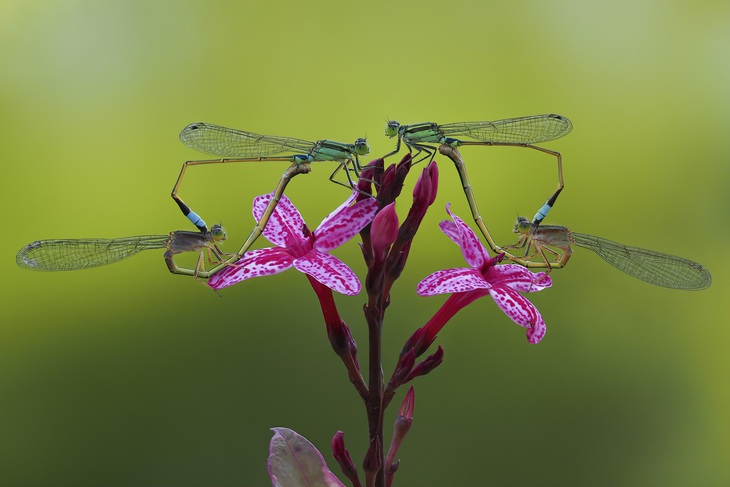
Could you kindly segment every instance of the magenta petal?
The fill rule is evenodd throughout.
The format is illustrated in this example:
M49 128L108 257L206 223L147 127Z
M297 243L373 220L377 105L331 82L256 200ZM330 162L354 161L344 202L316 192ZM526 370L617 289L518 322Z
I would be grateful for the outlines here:
M516 291L527 292L533 292L542 290L552 286L552 280L544 272L534 273L522 266L514 264L507 264L490 267L487 271L486 280L496 286L506 286Z
M476 235L466 223L461 219L447 210L451 216L459 232L460 238L460 245L464 258L469 265L474 268L481 268L488 260L489 256L486 250Z
M356 199L359 193L354 190L349 197L338 207L334 210L326 217L322 221L319 226L320 228L325 226L331 219L338 217L339 212L343 210L346 207L351 205Z
M552 286L552 280L546 272L540 272L533 275L534 280L532 285L528 292L533 292L542 290Z
M315 231L315 240L314 247L318 250L326 252L335 248L341 245L352 238L373 220L378 208L378 204L376 198L368 198L368 199L360 201L351 206L341 207L337 215L330 215Z
M526 333L529 343L534 344L539 343L545 335L546 330L546 326L542 317L538 312L538 318L536 322L531 327L527 329Z
M439 226L443 233L451 239L455 243L461 247L461 239L460 234L458 228L454 222L450 220L444 220L439 223Z
M301 258L294 260L294 267L298 270L311 276L324 285L335 291L345 295L355 295L359 293L361 289L361 285L359 280L353 271L339 259L331 255L313 250Z
M544 328L544 323L540 314L531 302L515 291L506 287L494 287L488 291L502 311L516 323L521 326L528 328L537 328L541 326Z
M292 267L294 260L292 256L283 249L277 248L264 248L247 252L244 257L235 263L235 266L229 266L214 275L209 279L208 284L213 289L219 289L227 287L250 278L263 276L277 274Z
M476 269L466 268L456 268L437 271L423 279L417 286L417 294L423 296L429 296L439 294L464 292L476 289L489 289L491 286L481 275Z
M304 221L300 213L289 199L284 194L274 210L263 232L264 236L272 243L281 247L295 246L306 240L302 231L304 225ZM257 222L259 222L267 206L273 197L273 193L254 197L253 209L253 213Z

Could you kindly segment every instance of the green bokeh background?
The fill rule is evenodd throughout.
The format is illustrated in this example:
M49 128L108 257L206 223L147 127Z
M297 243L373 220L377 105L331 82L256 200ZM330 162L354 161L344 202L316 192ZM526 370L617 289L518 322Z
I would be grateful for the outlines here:
M157 250L113 266L74 273L33 273L14 266L15 252L31 240L157 234L190 227L168 195L183 160L202 157L180 145L176 134L188 123L201 120L263 133L349 141L367 134L374 156L391 150L394 142L381 135L385 119L446 122L492 119L553 112L570 117L575 127L570 136L545 146L563 152L567 188L547 221L626 243L690 257L712 270L714 285L703 292L680 292L654 287L623 275L589 252L578 249L567 269L554 272L554 288L531 296L549 325L545 339L536 347L486 298L462 311L438 337L447 357L438 371L416 382L415 423L401 451L396 485L607 486L730 485L730 321L727 304L730 183L730 4L726 2L490 2L38 1L3 0L0 10L1 199L5 217L0 337L0 486L268 486L265 463L271 426L290 426L318 446L338 474L329 452L330 437L340 428L358 465L367 449L364 411L327 341L316 299L303 276L293 271L226 289L220 298L191 279L169 275ZM499 242L509 243L516 211L529 217L555 187L554 160L533 150L470 149L467 161L483 215ZM456 247L437 230L447 202L466 219L468 210L450 162L441 158L441 193L415 241L408 268L394 292L384 336L387 375L404 340L433 314L444 298L416 298L415 283L434 270L464 265ZM237 249L252 226L250 199L271 190L286 164L193 168L181 194L209 222L222 221L230 235L226 249ZM326 180L333 167L325 163L293 182L288 193L313 228L347 193ZM365 352L362 296L338 298L342 313ZM334 252L365 276L355 242Z

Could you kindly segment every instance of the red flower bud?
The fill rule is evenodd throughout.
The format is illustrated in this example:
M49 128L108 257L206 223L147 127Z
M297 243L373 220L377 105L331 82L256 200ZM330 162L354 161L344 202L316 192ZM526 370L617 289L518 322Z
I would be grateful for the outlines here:
M333 456L339 464L344 475L353 482L353 485L360 485L356 467L350 456L349 451L345 448L344 439L344 434L342 431L338 431L334 436L332 440L332 452Z
M395 208L395 201L380 210L372 221L371 228L371 243L372 249L376 262L382 262L387 254L390 247L396 239L398 235L399 225L398 217Z
M439 345L436 351L418 364L413 368L407 378L406 382L411 380L419 376L428 374L443 362L444 352L443 348Z

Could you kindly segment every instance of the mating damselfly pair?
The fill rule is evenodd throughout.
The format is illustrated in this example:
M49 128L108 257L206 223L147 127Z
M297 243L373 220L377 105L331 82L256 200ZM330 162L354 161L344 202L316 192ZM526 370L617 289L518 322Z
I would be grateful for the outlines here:
M181 141L190 148L213 155L219 159L185 161L171 194L185 216L198 228L199 232L175 231L166 236L140 236L117 239L73 239L36 241L21 249L16 260L19 266L36 270L72 270L115 263L144 249L166 248L165 258L169 271L206 279L241 258L261 234L290 181L297 175L309 173L313 162L333 161L338 164L330 177L331 181L354 189L362 168L358 157L369 153L369 146L364 138L357 139L354 144L323 140L312 142L296 138L264 135L205 123L195 123L187 126L180 134ZM705 268L691 261L661 253L622 245L601 238L572 233L565 227L540 226L564 187L561 153L534 145L562 137L572 131L572 123L565 117L553 113L504 120L439 124L429 122L406 125L393 121L386 123L385 135L397 138L396 149L382 157L397 153L404 144L417 160L432 159L437 152L449 157L454 163L475 222L493 251L503 253L511 261L529 267L552 269L564 267L572 253L571 244L589 248L622 271L653 284L677 289L701 289L710 285L711 277ZM556 157L559 184L545 204L539 208L528 228L518 221L520 240L517 245L498 246L480 216L464 162L457 148L471 146L506 146L530 148ZM225 254L216 245L225 239L225 232L217 225L208 230L206 223L178 196L186 169L192 166L244 162L267 162L284 161L290 163L273 192L273 197L248 237L237 252ZM173 255L187 251L200 253L195 269L181 268L174 263ZM202 258L206 251L213 267L206 269ZM526 248L522 256L510 251L518 246ZM335 179L341 170L345 173L346 183Z

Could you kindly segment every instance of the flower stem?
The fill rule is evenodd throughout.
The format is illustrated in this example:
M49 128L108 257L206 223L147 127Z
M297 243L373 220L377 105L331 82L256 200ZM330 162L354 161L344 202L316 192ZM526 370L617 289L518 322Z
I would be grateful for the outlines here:
M369 330L369 393L365 404L368 420L368 428L371 447L365 460L364 465L366 476L366 485L370 487L386 487L385 479L383 451L383 382L382 359L382 348L381 343L383 316L381 300L383 296L371 297L369 304L365 306L365 316Z

